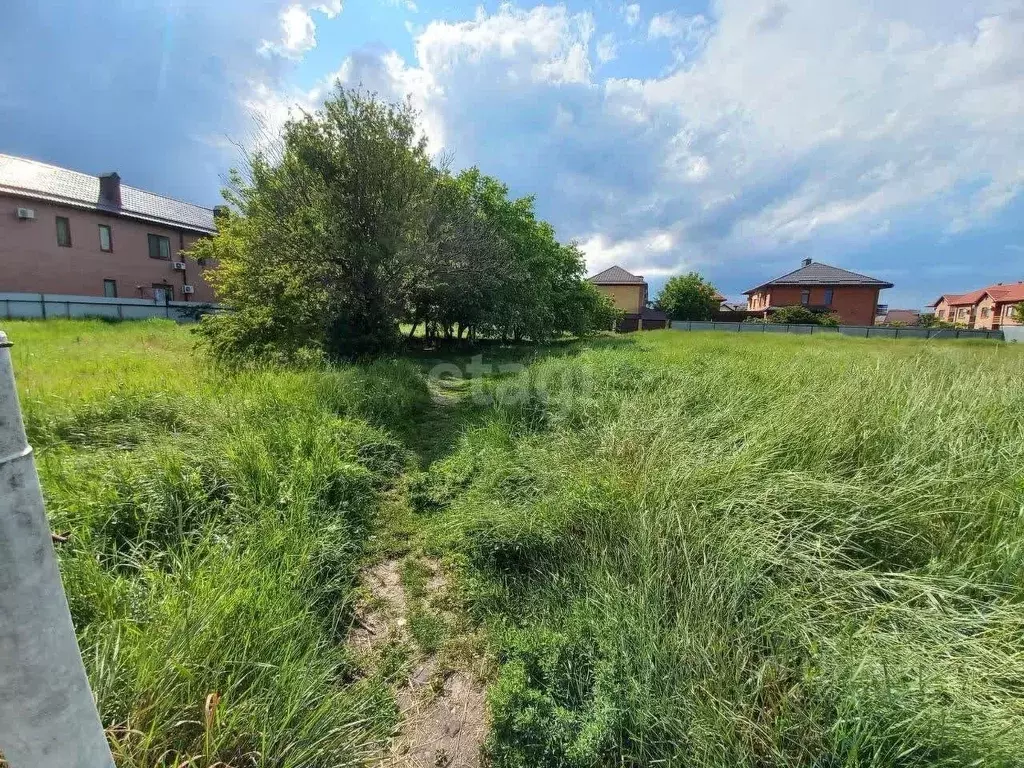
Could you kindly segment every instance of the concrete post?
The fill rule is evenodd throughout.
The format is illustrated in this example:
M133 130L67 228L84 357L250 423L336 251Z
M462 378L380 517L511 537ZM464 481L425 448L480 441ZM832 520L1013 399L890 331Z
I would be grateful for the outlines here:
M88 683L62 585L34 461L23 426L6 335L0 331L0 750L12 768L113 768L113 763Z

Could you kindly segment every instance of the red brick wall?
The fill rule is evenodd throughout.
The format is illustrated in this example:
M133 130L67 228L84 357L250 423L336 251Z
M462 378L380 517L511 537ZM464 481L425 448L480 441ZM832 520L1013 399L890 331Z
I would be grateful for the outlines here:
M0 196L0 292L28 292L104 296L104 279L116 279L119 298L151 298L153 283L166 283L174 288L174 300L215 301L213 291L202 275L203 270L194 260L184 258L178 250L189 248L201 235L129 219L34 200ZM186 261L186 272L171 270L170 261L149 258L148 233L166 236L170 241L172 261ZM57 246L56 216L69 218L72 247ZM100 223L111 227L113 251L108 253L100 250L99 229ZM19 220L15 214L18 207L32 208L36 215L35 220ZM185 284L190 284L196 289L193 295L185 297L180 287Z
M841 323L852 325L874 325L876 305L878 301L879 289L866 286L832 286L833 296L830 308L838 314ZM827 286L780 286L776 285L771 287L771 306L801 305L801 294L805 289L810 291L809 305L816 307L824 305Z

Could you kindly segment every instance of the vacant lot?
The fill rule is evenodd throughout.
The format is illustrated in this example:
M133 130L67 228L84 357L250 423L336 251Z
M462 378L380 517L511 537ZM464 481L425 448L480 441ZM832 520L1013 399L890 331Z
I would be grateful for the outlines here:
M374 761L398 721L394 681L409 672L399 648L390 663L368 665L344 642L353 625L359 570L389 547L440 557L457 579L450 609L464 618L419 623L422 647L458 649L473 628L490 654L488 755L497 766L1021 765L1024 743L1024 354L1009 346L664 332L521 352L528 370L444 389L427 380L434 360L414 359L331 369L220 372L193 349L189 331L160 322L119 325L8 323L28 428L38 455L53 530L72 534L59 550L66 588L95 690L120 766L340 766Z

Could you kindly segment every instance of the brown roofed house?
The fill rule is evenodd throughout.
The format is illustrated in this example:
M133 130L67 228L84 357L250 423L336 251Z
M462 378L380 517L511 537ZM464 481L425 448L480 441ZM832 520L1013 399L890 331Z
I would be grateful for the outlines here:
M835 313L842 324L857 325L874 325L880 290L894 286L887 282L839 268L805 259L799 269L757 286L745 292L748 297L747 311L766 313L783 306L802 305L810 309Z
M1024 302L1024 281L1014 283L999 283L962 294L944 294L931 304L937 319L967 328L993 330L1006 326L1019 325L1014 316L1014 307L1019 303Z
M665 313L648 306L648 285L642 276L635 275L616 265L588 278L599 290L610 298L616 307L624 312L623 320L619 324L617 330L624 332L644 329L663 328L668 327L668 318Z
M216 233L213 210L122 184L118 173L95 176L15 156L0 154L0 285L0 292L21 292L152 299L214 301L213 289L203 276L203 267L182 253L199 239Z

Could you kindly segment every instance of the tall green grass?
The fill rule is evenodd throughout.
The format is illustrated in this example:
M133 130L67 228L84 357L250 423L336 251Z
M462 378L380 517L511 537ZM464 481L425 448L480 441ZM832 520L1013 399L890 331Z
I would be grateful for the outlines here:
M493 727L487 750L496 766L1007 766L1024 764L1024 390L1024 352L1005 346L655 332L642 335L630 349L605 349L537 363L519 378L494 384L490 414L453 455L435 465L416 501L430 519L438 549L456 553L473 610L488 629L501 670L489 693Z
M71 534L58 551L65 586L86 664L119 767L260 766L316 768L363 764L378 751L398 715L384 682L361 669L344 647L355 575L382 496L407 464L406 450L384 430L412 419L429 399L419 371L398 361L338 369L222 371L195 352L189 332L164 321L114 325L97 322L7 323L27 427L37 458L53 530Z

